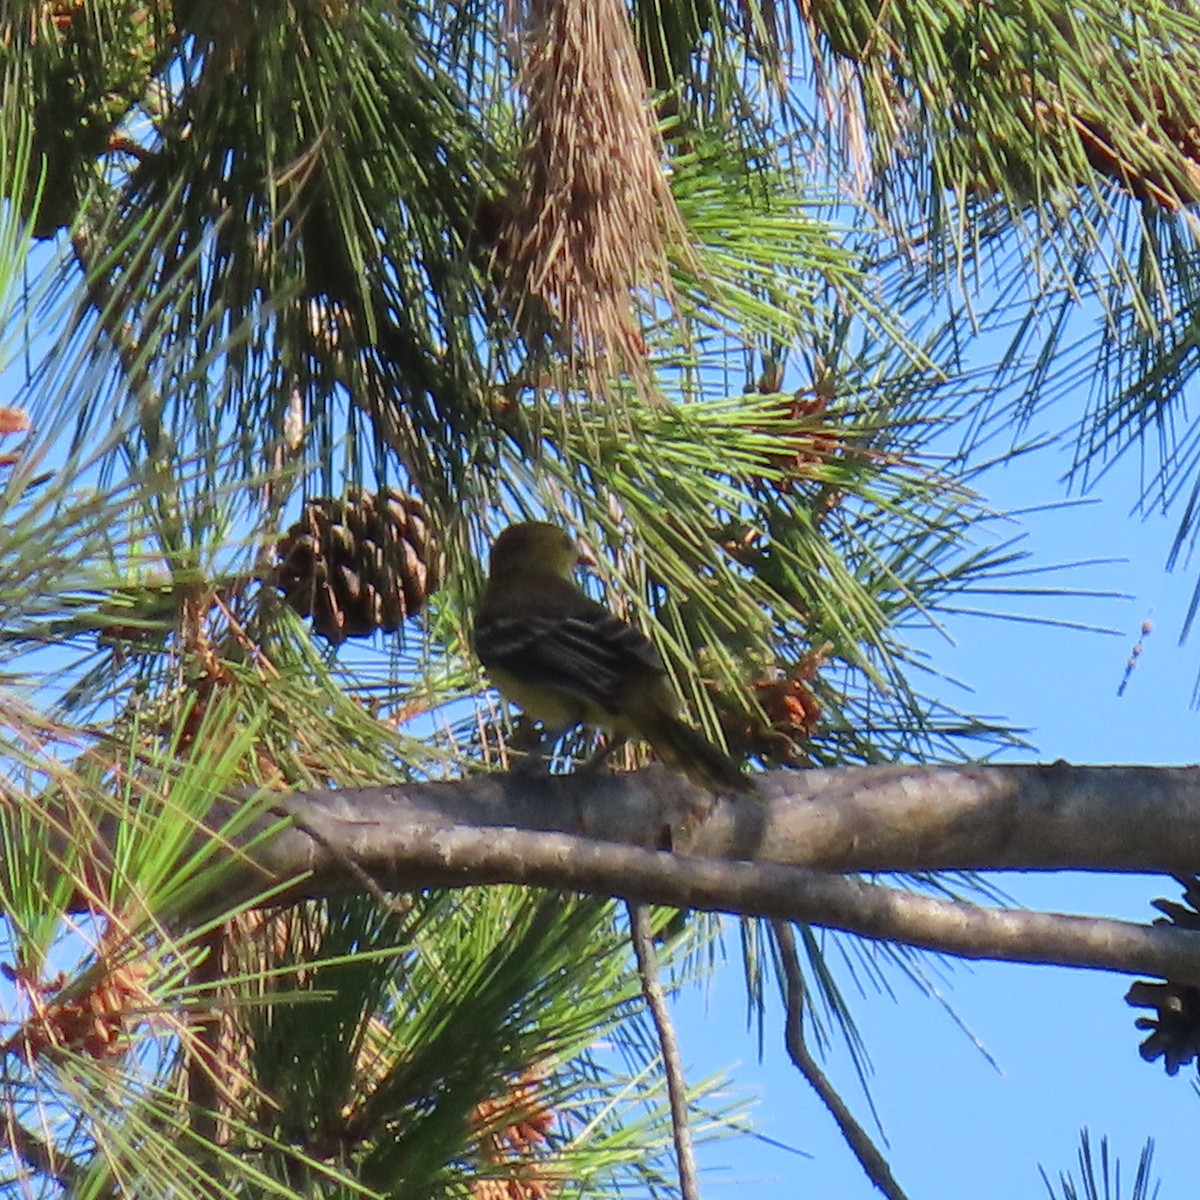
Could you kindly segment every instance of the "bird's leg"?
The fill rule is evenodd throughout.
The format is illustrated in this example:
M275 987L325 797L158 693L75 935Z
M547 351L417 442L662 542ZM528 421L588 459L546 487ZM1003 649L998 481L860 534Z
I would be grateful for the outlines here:
M524 754L520 761L511 769L513 773L524 776L549 773L551 765L549 753L562 735L564 729L550 729L543 725L535 726L529 722L528 729L536 729L536 735L531 742L524 730L526 719L522 718L523 747Z
M593 755L579 769L580 773L591 774L600 769L616 751L623 747L628 739L625 734L609 736L603 745L599 747Z
M553 741L548 741L543 737L536 744L526 751L520 760L511 769L512 773L524 776L549 773L550 761L548 754L548 747L553 745Z

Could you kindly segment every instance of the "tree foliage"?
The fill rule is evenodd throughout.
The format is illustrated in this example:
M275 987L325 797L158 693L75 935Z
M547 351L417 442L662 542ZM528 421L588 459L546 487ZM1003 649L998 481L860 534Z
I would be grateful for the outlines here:
M347 898L269 909L267 895L219 904L234 830L196 842L215 795L247 787L247 821L279 791L455 776L507 764L517 737L485 690L466 634L486 542L507 519L548 514L589 540L605 600L653 633L694 719L755 766L967 761L1018 743L1015 732L933 701L912 633L961 608L1024 618L1042 586L970 485L993 433L1094 374L1077 450L1084 478L1132 443L1156 448L1146 495L1182 503L1179 549L1192 537L1197 458L1180 405L1192 368L1198 18L1185 6L875 3L864 0L528 0L523 4L271 0L252 6L93 0L21 0L0 17L0 326L6 407L0 409L0 640L4 751L0 888L10 1019L3 1033L4 1176L28 1194L506 1196L657 1194L671 1177L662 1066L643 1013L623 915L609 902L511 888ZM817 940L802 928L804 1000L819 1041L836 1028L866 1069L848 1004ZM742 940L752 991L773 968L795 995L799 953L790 932L746 924ZM705 925L663 949L681 980L704 964ZM894 967L922 978L921 960L895 948ZM97 830L112 834L111 860L93 856Z

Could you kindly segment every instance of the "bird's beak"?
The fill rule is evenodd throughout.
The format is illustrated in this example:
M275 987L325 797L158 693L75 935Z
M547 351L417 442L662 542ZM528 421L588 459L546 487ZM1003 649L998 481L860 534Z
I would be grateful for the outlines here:
M597 561L586 545L581 544L577 546L578 555L577 553L576 565L580 567L596 567Z

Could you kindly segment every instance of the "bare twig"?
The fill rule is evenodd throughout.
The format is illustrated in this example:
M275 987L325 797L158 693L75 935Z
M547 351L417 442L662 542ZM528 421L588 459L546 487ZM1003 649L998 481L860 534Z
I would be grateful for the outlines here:
M293 826L311 838L338 861L363 890L385 910L401 916L407 915L411 908L409 900L398 900L388 895L380 884L358 860L354 853L327 837L315 825L312 816L303 816L290 807L274 809L276 813L290 820Z
M774 921L772 927L780 948L786 983L786 1008L785 1045L791 1060L828 1109L868 1177L889 1200L907 1200L906 1194L895 1179L887 1162L863 1127L856 1120L850 1110L809 1051L803 1032L804 983L792 928L787 922Z
M685 1076L673 1025L659 976L657 956L647 906L633 902L626 902L631 938L635 953L644 996L658 1035L667 1085L680 1189L681 1200L699 1200L699 1183L689 1123Z

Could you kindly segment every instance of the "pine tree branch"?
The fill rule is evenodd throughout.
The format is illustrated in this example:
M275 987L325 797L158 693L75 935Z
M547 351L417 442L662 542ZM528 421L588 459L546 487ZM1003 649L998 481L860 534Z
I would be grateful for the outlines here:
M297 880L282 898L361 891L363 872L387 891L511 882L618 896L637 902L799 921L965 957L1094 968L1200 984L1200 932L1098 918L986 908L829 873L953 869L1091 869L1190 873L1200 862L1200 771L1189 768L1068 767L869 768L771 773L757 796L715 799L662 767L627 773L557 777L491 775L455 782L271 795L264 816L225 841L244 850L244 886L255 893L287 880ZM207 821L219 830L239 802L219 801ZM280 813L295 818L293 827L252 840L278 822ZM228 904L230 887L212 903Z
M813 870L770 863L718 861L554 833L494 827L412 831L388 842L341 843L382 886L395 888L520 883L618 896L640 902L805 922L877 939L896 941L966 958L1089 967L1200 984L1200 933L1101 918L994 909L914 894L895 888ZM300 895L320 895L357 886L315 846L310 856L275 858L276 865L315 871L297 887ZM321 833L328 843L340 842L326 825Z
M757 795L715 798L662 766L621 773L548 777L497 774L450 782L296 793L288 809L316 823L341 846L355 845L371 860L387 857L386 845L407 846L413 834L463 826L496 826L567 833L650 848L669 846L688 855L844 871L1029 870L1061 869L1190 875L1200 864L1200 767L1075 766L1061 764L940 767L894 766L765 773Z

